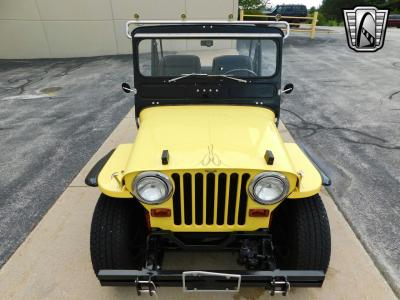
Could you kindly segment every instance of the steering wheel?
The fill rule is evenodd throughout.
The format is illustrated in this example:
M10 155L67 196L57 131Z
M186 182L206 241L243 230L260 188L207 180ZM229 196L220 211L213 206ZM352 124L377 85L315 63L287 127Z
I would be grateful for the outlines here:
M233 69L226 71L228 72L223 73L223 75L235 75L231 73L238 72L247 72L255 76L258 76L253 70L244 68L239 68L237 69Z

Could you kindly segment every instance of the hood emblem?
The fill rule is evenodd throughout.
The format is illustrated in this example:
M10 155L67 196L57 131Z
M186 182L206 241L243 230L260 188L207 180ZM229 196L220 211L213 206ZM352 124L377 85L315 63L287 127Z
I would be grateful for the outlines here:
M207 166L211 163L216 166L222 165L221 164L221 160L217 154L215 152L214 154L213 145L209 145L208 148L208 152L203 158L201 161L201 163L203 166Z

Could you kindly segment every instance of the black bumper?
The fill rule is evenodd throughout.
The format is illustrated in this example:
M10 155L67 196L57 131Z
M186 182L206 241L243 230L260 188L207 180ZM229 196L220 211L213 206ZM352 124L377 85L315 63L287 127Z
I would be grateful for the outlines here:
M213 270L207 272L231 274L240 275L241 279L240 286L249 287L262 287L271 291L277 290L277 283L289 283L290 287L321 287L325 278L324 271L300 270L277 270L271 271L231 270ZM183 271L168 271L143 270L100 270L97 276L102 286L137 286L141 283L146 282L151 282L156 286L172 287L183 286ZM223 289L223 290L230 289L232 285L238 285L233 281L224 277L204 276L190 276L185 278L185 285L188 290L214 289L218 290Z

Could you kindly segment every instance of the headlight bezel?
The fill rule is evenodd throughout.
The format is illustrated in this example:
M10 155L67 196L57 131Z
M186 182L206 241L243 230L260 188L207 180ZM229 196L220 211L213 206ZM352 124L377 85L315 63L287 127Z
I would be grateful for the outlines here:
M248 192L251 198L258 203L264 205L271 205L279 202L286 198L288 194L290 185L289 186L289 182L287 178L284 174L277 172L264 172L257 174L250 183L248 188ZM283 192L277 197L272 200L266 201L259 198L254 192L254 190L258 182L262 179L266 178L267 177L271 177L279 180L282 184L283 188Z
M163 203L168 200L171 196L173 192L173 187L172 183L170 179L167 175L160 172L154 171L147 171L138 174L133 181L131 187L133 195L140 201L146 204L151 205L155 205ZM145 199L141 197L137 191L137 186L140 181L148 177L157 179L164 183L167 189L167 192L165 196L156 201L150 201Z

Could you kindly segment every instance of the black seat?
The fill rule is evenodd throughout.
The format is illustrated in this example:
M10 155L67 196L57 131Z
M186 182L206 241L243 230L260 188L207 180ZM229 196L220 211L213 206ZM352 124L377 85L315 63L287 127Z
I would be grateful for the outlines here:
M163 58L160 63L160 75L167 76L177 76L182 74L199 73L201 69L200 58L194 55L168 55Z
M227 74L241 76L248 76L255 75L250 72L245 70L252 70L252 65L251 61L249 57L244 55L225 55L223 56L215 57L213 61L212 70L213 74Z

